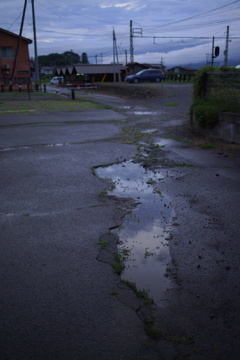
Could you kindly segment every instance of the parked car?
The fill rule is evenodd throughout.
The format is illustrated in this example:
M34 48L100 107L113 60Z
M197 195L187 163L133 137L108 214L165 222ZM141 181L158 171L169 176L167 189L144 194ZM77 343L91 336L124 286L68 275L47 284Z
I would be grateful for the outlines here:
M53 77L50 82L52 86L53 85L59 85L59 84L64 82L64 77L62 76L55 76L57 77Z
M145 69L147 70L143 70L134 75L130 75L125 78L125 82L126 81L130 83L135 83L147 81L150 82L156 81L154 82L159 82L163 79L165 79L165 74L159 69Z

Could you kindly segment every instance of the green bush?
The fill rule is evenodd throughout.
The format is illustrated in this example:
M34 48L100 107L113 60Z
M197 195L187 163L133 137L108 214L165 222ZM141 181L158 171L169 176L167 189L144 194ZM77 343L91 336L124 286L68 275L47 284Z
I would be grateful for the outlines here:
M191 105L190 110L190 120L191 126L193 123L193 118L194 114L197 122L197 123L201 128L208 129L212 128L217 124L219 115L219 105L217 104L208 103L208 102L202 100L198 100Z
M193 84L193 102L190 108L190 124L193 125L193 116L195 115L196 120L198 125L202 128L207 129L213 128L217 124L219 120L219 112L240 112L240 106L238 102L234 101L229 103L224 90L218 91L211 96L211 98L205 99L205 86L207 74L210 72L239 71L237 68L223 66L221 67L206 66L199 70L196 74ZM239 91L230 87L231 88L227 89L228 93Z

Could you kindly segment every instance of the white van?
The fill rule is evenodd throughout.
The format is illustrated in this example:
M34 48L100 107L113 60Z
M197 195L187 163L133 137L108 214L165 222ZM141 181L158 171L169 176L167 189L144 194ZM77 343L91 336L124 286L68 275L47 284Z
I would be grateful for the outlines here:
M52 84L50 85L59 85L59 84L64 82L64 77L62 76L57 76L52 78L50 83Z

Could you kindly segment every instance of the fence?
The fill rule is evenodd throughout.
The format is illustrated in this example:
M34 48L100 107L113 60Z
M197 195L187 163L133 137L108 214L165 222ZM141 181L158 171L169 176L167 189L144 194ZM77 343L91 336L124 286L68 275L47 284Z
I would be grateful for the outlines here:
M19 92L19 93L23 91L24 92L42 91L42 87L38 85L37 85L34 87L29 84L23 85L8 85L8 86L1 84L0 87L0 92L4 93L5 92ZM44 92L46 92L46 86L44 83L43 88Z
M184 81L182 82L186 81L188 82L192 81L195 75L196 74L173 74L169 73L166 78L165 81L180 81L178 82Z
M211 72L207 73L204 79L203 90L203 95L206 100L217 100L226 102L234 104L240 107L240 71L231 71L227 72Z
M13 85L15 86L8 86L0 85L0 93L2 93L1 98L8 95L11 96L10 94L14 94L13 95L18 93L24 95L25 93L30 101L33 98L34 94L42 93L42 92L46 93L46 87L45 83L42 88L42 86L33 87L28 84L24 87L20 86Z

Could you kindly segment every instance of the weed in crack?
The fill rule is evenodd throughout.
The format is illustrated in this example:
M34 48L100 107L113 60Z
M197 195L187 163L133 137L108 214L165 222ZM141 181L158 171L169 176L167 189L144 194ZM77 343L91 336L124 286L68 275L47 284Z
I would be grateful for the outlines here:
M105 249L109 243L109 241L107 240L103 240L98 242L97 241L97 245L99 245L101 249Z

